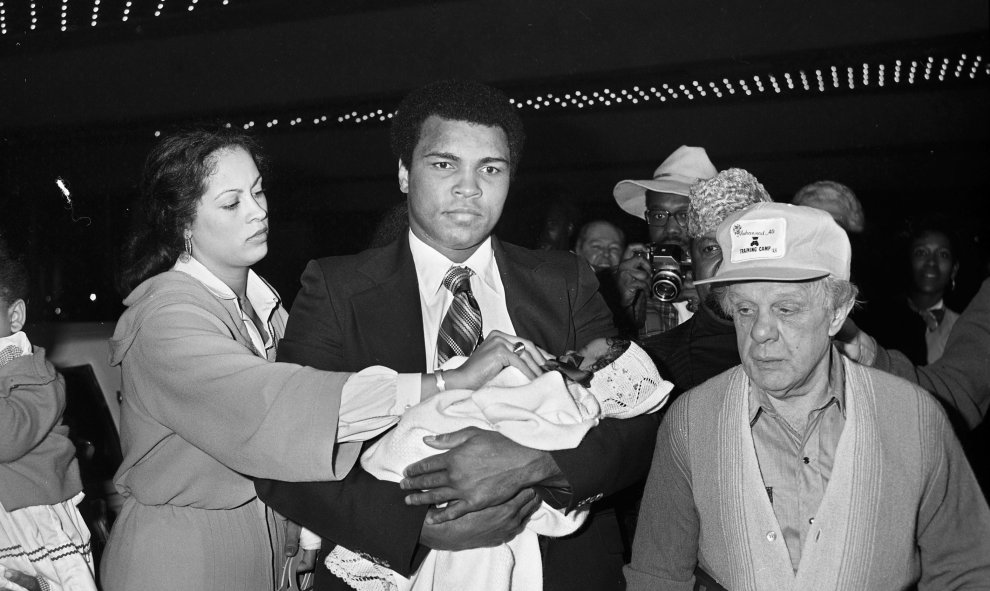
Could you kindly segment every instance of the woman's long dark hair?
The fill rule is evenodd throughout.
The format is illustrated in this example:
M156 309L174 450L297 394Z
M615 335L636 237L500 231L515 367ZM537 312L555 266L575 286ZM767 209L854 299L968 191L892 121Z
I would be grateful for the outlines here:
M156 144L145 161L141 179L139 217L136 227L124 246L118 289L124 297L143 281L170 268L184 249L184 230L192 225L198 203L205 191L208 177L215 171L217 151L233 148L243 148L252 155L259 170L264 174L264 158L256 141L249 136L224 127L213 129L196 129L178 132L165 137Z

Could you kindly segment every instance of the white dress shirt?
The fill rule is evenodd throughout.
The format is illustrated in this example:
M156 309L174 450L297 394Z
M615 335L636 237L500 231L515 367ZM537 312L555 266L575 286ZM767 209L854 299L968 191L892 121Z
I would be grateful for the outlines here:
M443 278L452 266L462 266L470 268L474 273L470 279L470 287L480 309L482 318L482 337L486 336L494 329L510 334L516 334L507 310L505 293L489 236L464 263L454 263L421 240L411 231L408 235L412 255L417 273L423 322L424 346L427 364L426 371L431 371L439 366L437 362L437 344L440 326L453 299L453 294L443 286Z

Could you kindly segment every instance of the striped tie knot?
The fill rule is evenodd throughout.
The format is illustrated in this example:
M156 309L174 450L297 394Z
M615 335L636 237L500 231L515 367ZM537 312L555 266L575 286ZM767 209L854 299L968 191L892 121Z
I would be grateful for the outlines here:
M456 295L462 292L470 290L470 277L475 273L469 267L451 267L443 278L443 286Z
M453 267L446 273L442 284L454 295L446 314L441 323L438 336L437 362L440 366L453 356L469 356L481 339L482 320L479 306L470 289L470 278L474 273L469 267Z

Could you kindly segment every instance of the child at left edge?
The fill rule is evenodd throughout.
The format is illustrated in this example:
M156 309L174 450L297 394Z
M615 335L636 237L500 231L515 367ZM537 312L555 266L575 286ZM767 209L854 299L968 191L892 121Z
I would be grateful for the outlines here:
M22 264L12 256L5 243L0 238L0 589L22 589L10 581L19 575L28 575L31 587L42 590L96 591L89 531L76 506L84 498L75 449L61 420L66 404L64 381L47 359L43 348L33 347L23 330L27 314L27 274Z

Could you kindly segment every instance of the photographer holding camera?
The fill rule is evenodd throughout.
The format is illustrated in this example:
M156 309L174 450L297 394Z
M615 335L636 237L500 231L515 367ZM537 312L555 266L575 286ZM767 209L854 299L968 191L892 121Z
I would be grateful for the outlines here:
M658 167L650 180L624 180L618 183L613 192L617 203L624 211L647 221L650 244L632 243L628 245L616 274L621 309L615 321L628 336L641 338L661 333L689 319L697 308L698 300L691 279L691 262L687 232L690 187L696 182L712 178L718 173L703 148L681 146Z

